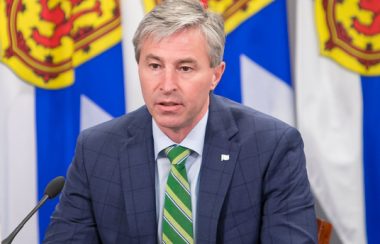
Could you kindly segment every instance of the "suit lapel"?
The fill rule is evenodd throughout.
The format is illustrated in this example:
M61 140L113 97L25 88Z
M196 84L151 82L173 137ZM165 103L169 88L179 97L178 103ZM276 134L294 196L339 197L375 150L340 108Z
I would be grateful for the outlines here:
M150 242L157 242L156 204L155 195L155 164L153 148L153 139L151 127L151 117L145 108L144 111L133 115L135 119L127 125L129 134L126 139L120 153L121 180L124 197L128 227L128 233L131 237Z
M239 149L239 145L230 139L239 131L229 110L225 109L222 103L211 94L211 100L209 116L206 133L200 177L199 192L197 208L197 243L208 242L215 242L217 235L217 228L219 217L223 203L227 193L235 167Z

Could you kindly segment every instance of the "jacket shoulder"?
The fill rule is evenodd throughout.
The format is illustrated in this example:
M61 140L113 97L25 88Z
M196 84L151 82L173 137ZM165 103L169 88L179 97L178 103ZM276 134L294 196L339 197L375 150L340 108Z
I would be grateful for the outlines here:
M216 107L219 108L217 113L222 114L229 114L239 130L241 130L245 133L242 134L259 133L263 133L272 131L283 132L289 130L296 130L294 127L274 117L259 111L226 98L218 96L215 96Z
M89 144L95 143L98 144L106 142L124 139L130 137L130 132L133 132L144 129L150 122L150 116L145 106L143 106L137 110L121 116L99 124L84 130L80 134L78 138L78 142Z

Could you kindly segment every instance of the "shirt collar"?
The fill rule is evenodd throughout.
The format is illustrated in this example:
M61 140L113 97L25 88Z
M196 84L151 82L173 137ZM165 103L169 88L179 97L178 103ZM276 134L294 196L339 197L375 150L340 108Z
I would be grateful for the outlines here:
M202 154L203 148L206 129L208 116L209 112L207 111L203 117L190 132L179 145L183 146L190 149L194 152L201 156ZM152 119L152 126L154 143L154 147L155 159L159 158L158 157L160 152L167 147L177 143L174 142L161 131L154 119Z

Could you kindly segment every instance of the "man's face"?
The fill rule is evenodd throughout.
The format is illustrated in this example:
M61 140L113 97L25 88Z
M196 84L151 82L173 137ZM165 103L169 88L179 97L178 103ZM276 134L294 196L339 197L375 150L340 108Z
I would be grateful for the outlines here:
M148 109L162 131L170 138L176 142L181 142L207 111L209 104L209 92L215 88L219 81L224 71L225 64L223 63L211 69L206 40L201 32L197 29L188 29L158 41L150 37L145 40L142 44L138 67L143 96Z

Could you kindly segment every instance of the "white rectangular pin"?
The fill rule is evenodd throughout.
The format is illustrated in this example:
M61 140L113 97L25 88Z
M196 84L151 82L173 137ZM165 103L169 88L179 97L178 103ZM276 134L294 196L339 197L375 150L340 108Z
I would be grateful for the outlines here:
M221 154L221 161L228 161L230 157L228 154Z

